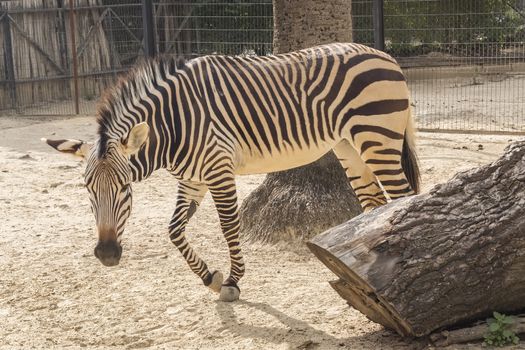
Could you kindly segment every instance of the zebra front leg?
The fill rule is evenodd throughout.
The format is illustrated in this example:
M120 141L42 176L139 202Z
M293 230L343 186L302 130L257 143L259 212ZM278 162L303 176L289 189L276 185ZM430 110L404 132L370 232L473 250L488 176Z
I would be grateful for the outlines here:
M176 203L176 208L169 225L170 238L181 253L190 267L192 271L202 279L204 284L215 292L220 293L223 280L222 274L218 271L210 272L206 264L195 252L188 242L185 236L185 229L188 221L202 200L207 190L207 185L188 181L179 181Z
M239 299L240 291L238 284L240 278L244 275L245 267L241 252L238 234L239 226L239 222L238 207L236 189L233 173L224 173L220 172L218 178L213 178L213 182L208 183L209 190L212 195L219 217L222 231L229 247L230 260L231 264L230 275L223 284L220 293L220 300L225 301L234 301Z

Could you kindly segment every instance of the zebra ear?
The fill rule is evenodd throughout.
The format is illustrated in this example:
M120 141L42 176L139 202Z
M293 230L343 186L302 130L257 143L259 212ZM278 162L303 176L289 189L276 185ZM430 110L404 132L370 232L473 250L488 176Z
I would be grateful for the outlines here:
M125 141L123 145L125 150L128 155L132 155L138 152L142 146L146 141L149 135L149 127L145 121L134 126L131 130L126 141Z
M66 139L57 140L53 140L42 138L41 141L46 143L55 149L60 152L71 154L80 157L85 158L89 153L93 145L92 143L85 142L80 140Z

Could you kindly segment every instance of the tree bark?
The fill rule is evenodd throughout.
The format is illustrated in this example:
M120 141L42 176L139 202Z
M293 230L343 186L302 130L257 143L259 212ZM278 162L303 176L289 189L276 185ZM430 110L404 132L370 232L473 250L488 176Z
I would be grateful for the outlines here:
M243 203L241 209L241 233L246 239L270 242L285 240L307 239L318 233L343 222L361 213L361 208L339 163L332 152L320 160L307 166L268 175L264 181ZM351 7L348 0L273 0L274 24L274 53L283 53L332 42L352 42Z
M525 309L525 199L525 140L509 146L503 156L492 164L458 174L449 182L435 187L428 193L401 199L353 219L314 238L308 245L315 255L338 276L340 280L330 283L349 304L362 312L372 320L396 331L402 336L425 336L436 330L462 324L488 316L494 311L512 313Z
M347 0L273 0L273 6L274 26L273 49L275 54L288 52L323 44L337 42L352 42L351 2Z

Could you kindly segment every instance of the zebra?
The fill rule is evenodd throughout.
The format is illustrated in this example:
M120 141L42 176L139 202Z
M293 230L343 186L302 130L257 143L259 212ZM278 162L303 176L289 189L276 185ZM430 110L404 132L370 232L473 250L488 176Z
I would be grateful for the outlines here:
M97 112L98 137L93 144L79 140L42 140L59 151L86 158L85 181L95 218L99 238L94 254L105 266L117 265L122 254L121 241L125 223L130 215L132 195L131 183L147 179L155 170L164 168L178 180L175 209L169 224L170 239L182 254L192 271L201 278L205 286L218 293L220 300L233 301L239 298L240 290L238 284L245 271L239 240L239 216L235 175L276 172L309 164L333 150L344 169L351 185L365 212L397 198L419 193L419 172L413 142L414 138L408 86L400 67L392 57L385 53L363 45L348 43L333 43L284 54L261 56L233 56L209 55L185 61L172 57L144 60L102 95ZM221 228L228 245L231 265L227 280L219 271L211 271L189 244L185 235L186 224L209 191L219 214Z

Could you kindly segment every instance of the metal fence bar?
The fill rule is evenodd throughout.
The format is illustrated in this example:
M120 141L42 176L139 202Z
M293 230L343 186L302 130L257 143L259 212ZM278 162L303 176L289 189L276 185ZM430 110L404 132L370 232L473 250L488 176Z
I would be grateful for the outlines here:
M143 20L144 40L144 46L146 55L150 57L155 57L156 55L155 35L154 28L153 5L152 0L142 0L142 14Z
M373 15L374 37L374 47L379 50L384 51L385 47L384 42L385 42L384 35L384 5L383 0L373 0Z

